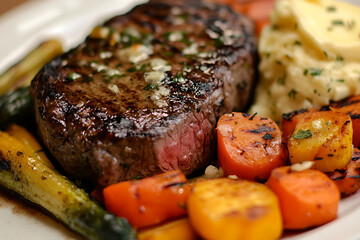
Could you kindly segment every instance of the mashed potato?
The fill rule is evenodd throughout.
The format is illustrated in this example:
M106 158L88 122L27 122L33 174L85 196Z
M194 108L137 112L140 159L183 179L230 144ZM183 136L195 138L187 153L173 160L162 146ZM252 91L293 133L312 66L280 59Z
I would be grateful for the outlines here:
M254 105L250 108L250 112L257 112L261 115L270 117L277 121L281 119L282 113L304 108L321 105L327 105L331 101L337 101L352 95L360 94L360 8L345 3L328 0L279 0L271 16L271 26L264 30L260 38L259 49L261 60L259 68L261 75L260 83L257 89Z

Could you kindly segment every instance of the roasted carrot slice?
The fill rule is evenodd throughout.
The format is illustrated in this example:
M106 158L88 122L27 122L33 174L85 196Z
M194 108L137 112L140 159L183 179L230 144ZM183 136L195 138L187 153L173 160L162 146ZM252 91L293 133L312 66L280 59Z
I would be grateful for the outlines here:
M289 154L289 159L292 164L299 163L305 161L315 161L315 168L324 172L331 172L337 169L344 169L351 158L352 150L352 127L351 120L348 114L346 114L334 111L319 111L317 112L309 112L299 115L300 119L298 119L296 126L287 140L287 146Z
M318 226L328 222L336 218L338 206L340 199L340 193L337 187L333 181L323 173L317 170L309 169L302 171L292 171L289 166L278 168L273 170L268 180L267 184L275 193L278 197L283 218L284 229L305 229L311 227Z
M218 148L218 156L219 164L226 175L236 175L240 178L251 180L262 180L267 179L272 169L281 166L285 164L285 149L282 140L281 132L275 122L268 118L263 118L259 116L242 113L232 113L223 115L220 119L217 126Z
M356 148L360 146L360 96L355 96L346 99L342 101L331 104L330 107L334 108L338 111L342 112L347 113L350 115L352 121L353 129L353 144Z
M344 170L338 170L338 169L333 172L327 174L334 182L336 184L340 191L342 197L346 197L356 192L360 189L360 150L356 148L354 148L352 158Z
M126 217L133 227L143 227L153 225L161 222L169 218L180 216L186 214L185 204L190 190L190 186L186 184L187 180L184 174L179 170L175 170L169 172L142 179L143 180L134 180L117 183L104 188L103 192L106 209L118 216Z

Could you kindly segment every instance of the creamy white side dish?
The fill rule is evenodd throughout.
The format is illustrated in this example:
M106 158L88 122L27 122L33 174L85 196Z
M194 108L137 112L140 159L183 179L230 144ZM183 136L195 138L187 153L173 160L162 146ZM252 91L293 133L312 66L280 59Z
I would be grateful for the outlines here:
M259 68L261 76L259 85L256 90L255 102L249 111L253 113L257 112L261 115L270 117L276 121L280 121L282 113L290 112L298 109L326 105L331 101L337 101L352 95L360 94L360 8L346 3L330 0L278 0L271 16L271 25L263 31L259 41L259 51L261 60Z

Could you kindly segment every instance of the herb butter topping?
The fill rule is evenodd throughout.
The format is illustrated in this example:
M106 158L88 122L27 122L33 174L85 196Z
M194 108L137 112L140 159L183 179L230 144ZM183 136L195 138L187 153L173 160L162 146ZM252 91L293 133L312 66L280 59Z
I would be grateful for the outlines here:
M326 105L333 101L337 101L356 94L360 94L360 8L343 2L330 0L279 0L271 16L271 25L263 31L259 43L259 49L261 60L259 68L261 75L260 83L257 88L255 102L250 111L271 117L276 121L281 120L281 114L304 108Z

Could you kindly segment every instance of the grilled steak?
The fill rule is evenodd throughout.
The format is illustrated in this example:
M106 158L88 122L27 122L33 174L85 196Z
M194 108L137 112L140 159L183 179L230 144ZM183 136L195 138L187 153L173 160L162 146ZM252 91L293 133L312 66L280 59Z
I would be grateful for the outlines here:
M253 36L253 25L248 19L235 13L225 6L199 1L187 0L175 1L153 1L137 7L127 14L112 18L103 25L95 28L86 41L74 49L55 59L41 70L34 79L31 86L32 93L35 98L35 109L40 134L45 144L70 176L77 179L90 180L99 185L104 186L123 180L150 175L179 168L186 174L203 167L216 156L216 137L215 132L216 122L220 115L233 110L244 110L248 102L253 81L254 69L255 40Z

